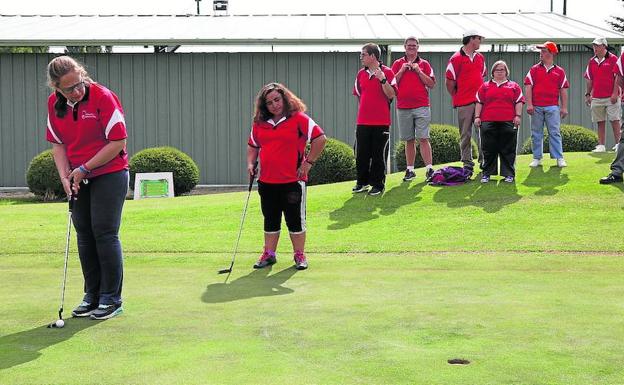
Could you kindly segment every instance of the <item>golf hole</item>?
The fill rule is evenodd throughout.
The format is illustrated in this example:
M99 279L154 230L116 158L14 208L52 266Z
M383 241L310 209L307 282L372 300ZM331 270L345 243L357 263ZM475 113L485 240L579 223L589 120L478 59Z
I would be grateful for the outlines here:
M468 360L456 358L452 359L449 359L447 362L452 365L466 365L470 364L470 361Z

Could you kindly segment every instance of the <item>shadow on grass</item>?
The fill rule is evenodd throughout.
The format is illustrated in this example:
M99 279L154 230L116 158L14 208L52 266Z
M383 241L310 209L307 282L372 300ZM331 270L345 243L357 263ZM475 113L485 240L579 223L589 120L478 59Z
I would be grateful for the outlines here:
M522 184L528 187L540 187L535 193L535 195L550 196L557 194L560 191L556 188L564 185L569 182L569 178L567 174L562 174L562 169L558 167L554 166L548 169L545 173L543 167L539 167L531 168L528 176Z
M589 154L592 158L596 158L597 159L596 164L610 164L613 160L615 156L615 152L596 153L590 152Z
M333 222L326 229L333 230L343 229L355 224L378 218L381 215L392 215L402 206L416 202L422 199L419 195L426 183L423 181L419 183L402 183L385 192L380 196L369 196L365 193L354 194L351 198L346 201L341 208L335 210L328 215Z
M523 197L518 194L516 184L493 180L487 183L480 183L481 173L472 180L462 185L454 186L441 186L436 188L440 189L434 194L433 199L435 202L446 203L448 208L454 208L472 206L482 208L485 212L492 213L500 211L504 207L518 201Z
M102 321L95 321L88 319L70 318L65 320L65 325L63 329L53 328L47 328L47 325L5 336L0 337L0 370L8 369L14 366L35 360L42 355L41 351L51 346L67 340L80 331L98 324Z
M228 284L224 283L217 283L208 285L205 292L201 298L204 303L221 303L257 297L261 297L290 294L294 292L292 289L281 286L298 271L292 266L269 276L272 267L255 270L248 274L233 281Z

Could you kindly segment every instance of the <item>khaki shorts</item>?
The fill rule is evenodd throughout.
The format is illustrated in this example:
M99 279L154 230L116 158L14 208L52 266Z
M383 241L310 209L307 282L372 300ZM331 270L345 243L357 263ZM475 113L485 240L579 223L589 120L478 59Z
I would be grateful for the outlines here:
M615 104L611 104L610 98L592 98L591 104L591 108L592 122L600 122L608 120L611 121L617 121L621 119L622 110L621 105L621 101L619 97Z
M431 117L430 107L418 107L420 108L408 109L397 109L398 124L400 133L400 139L404 141L413 140L417 138L422 139L429 138L429 133Z

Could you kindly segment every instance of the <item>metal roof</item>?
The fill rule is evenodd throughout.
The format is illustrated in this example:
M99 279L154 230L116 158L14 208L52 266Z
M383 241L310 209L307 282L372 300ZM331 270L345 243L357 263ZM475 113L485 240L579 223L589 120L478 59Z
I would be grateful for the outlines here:
M489 44L532 44L542 42L546 39L562 44L589 44L596 36L606 37L610 44L624 44L624 35L619 33L555 13L520 12L516 13L435 13L413 14L313 14L219 15L0 15L0 46L56 45L191 45L308 44L312 45L361 43L372 41L381 44L402 44L405 36L414 35L427 44L455 44L459 42L464 31L477 28Z

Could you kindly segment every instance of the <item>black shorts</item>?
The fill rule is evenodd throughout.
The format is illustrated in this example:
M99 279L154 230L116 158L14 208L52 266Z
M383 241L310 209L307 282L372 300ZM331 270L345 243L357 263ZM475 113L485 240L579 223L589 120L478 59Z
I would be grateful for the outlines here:
M293 234L302 233L306 231L306 185L304 181L282 184L271 184L258 181L258 190L261 200L261 206L264 219L264 231L268 233L278 233L281 229L281 222L283 212L289 232Z

